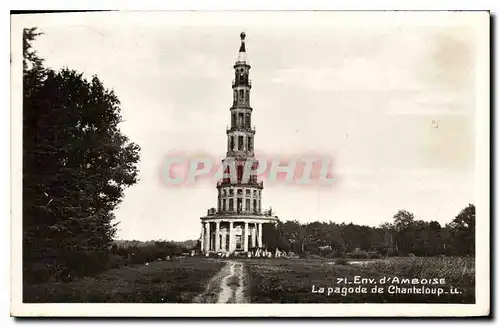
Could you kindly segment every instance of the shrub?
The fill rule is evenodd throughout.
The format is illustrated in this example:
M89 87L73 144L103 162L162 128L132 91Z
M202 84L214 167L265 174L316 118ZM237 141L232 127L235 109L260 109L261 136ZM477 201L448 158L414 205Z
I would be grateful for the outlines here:
M324 255L325 258L338 258L343 256L343 253L341 251L337 250L334 250Z
M160 259L163 260L168 256L173 257L177 255L181 255L186 250L174 243L170 242L156 241L158 242L153 242L146 245L135 245L124 247L119 247L113 250L113 253L123 257L126 264L140 264L148 262L156 261Z
M30 283L39 283L49 279L53 274L53 270L51 265L42 263L34 263L30 265L23 265L23 277L25 282Z
M360 251L356 251L358 252L354 252L346 253L346 257L354 259L368 259L369 257L369 256L368 252Z
M126 258L123 258L125 257L119 255L115 255L111 254L109 257L109 268L113 269L118 268L124 266L126 262Z
M64 255L66 261L61 263L60 276L62 280L70 280L75 277L92 276L97 274L107 269L109 261L109 254L104 251L81 251L79 252L68 252Z
M386 253L388 257L392 257L397 255L397 251L396 250L392 248L388 248L387 253Z
M380 253L376 252L368 252L368 257L371 259L376 259L381 258L381 257Z

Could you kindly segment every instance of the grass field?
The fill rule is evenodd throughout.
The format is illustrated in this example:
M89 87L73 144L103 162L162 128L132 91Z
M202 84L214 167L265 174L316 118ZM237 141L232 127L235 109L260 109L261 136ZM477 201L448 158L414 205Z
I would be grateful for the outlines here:
M243 268L245 301L253 303L378 303L390 302L413 303L474 303L475 279L474 258L446 257L414 258L406 257L371 261L347 262L343 260L309 259L229 259L243 263ZM26 285L23 290L25 302L38 302L53 303L57 302L132 303L160 303L164 302L177 303L210 303L217 299L221 290L221 283L227 260L194 257L171 262L161 261L112 269L95 277L67 282L53 282L34 285ZM408 289L422 288L422 278L427 281L425 287L428 292L441 290L442 294L390 294L389 286ZM401 278L397 283L393 280L384 284L379 283L382 277ZM226 283L230 287L237 286L235 276L229 276ZM419 283L413 286L411 280L402 281L406 277L419 279ZM356 283L356 277L366 279L361 283ZM434 279L438 279L438 285L431 285ZM375 286L378 292L372 292Z
M188 258L178 261L160 261L152 262L147 265L134 265L110 270L95 277L83 279L65 283L61 282L54 282L35 285L25 285L23 289L23 302L32 302L54 303L59 302L91 302L116 303L120 302L143 303L159 303L163 302L178 303L187 303L192 302L194 297L205 290L205 286L212 277L224 266L224 262L202 258Z
M393 302L416 303L474 303L474 259L454 258L392 258L385 261L376 261L364 264L342 264L336 265L324 260L262 260L257 259L244 261L249 281L248 291L251 303L344 303L367 302L376 303ZM426 285L425 288L436 290L441 287L443 293L439 296L435 294L389 294L388 285L395 285L400 289L407 289L412 288L413 284L405 282L396 284L389 283L382 285L368 281L361 285L353 283L355 275L361 278L373 279L379 283L381 277L406 277L423 279L434 278L444 278L444 285ZM358 286L361 293L362 286L366 288L366 294L360 293L354 293L342 294L342 289L355 291ZM383 287L383 293L371 293L372 287ZM455 286L457 290L450 291L450 286ZM456 291L462 294L450 294ZM325 293L320 293L323 286ZM396 293L394 286L391 292ZM422 284L414 286L421 288ZM327 295L330 287L331 293Z

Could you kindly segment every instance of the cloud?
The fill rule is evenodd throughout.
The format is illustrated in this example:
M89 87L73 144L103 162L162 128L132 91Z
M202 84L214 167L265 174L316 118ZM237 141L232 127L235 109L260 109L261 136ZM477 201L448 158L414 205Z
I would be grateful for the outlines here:
M168 70L168 77L172 78L193 79L201 77L207 79L215 79L220 77L221 68L215 58L203 53L194 53L185 57L182 61L175 64L170 66Z
M435 89L416 91L412 93L399 96L393 96L392 100L387 102L385 109L385 114L390 115L407 115L430 116L469 116L474 114L474 110L470 110L474 107L474 98L467 93L448 88Z
M401 169L379 170L375 172L371 172L367 170L343 170L340 174L339 183L339 187L346 191L373 192L392 192L396 191L407 192L432 191L447 193L466 191L474 178L473 170L468 173L458 172L442 169L431 169L410 168L406 169Z
M415 79L412 71L398 67L388 67L367 58L352 58L354 59L343 60L340 66L332 67L308 67L304 66L284 69L279 71L277 76L271 80L272 82L305 89L322 90L354 90L358 91L369 90L387 91L388 90L409 90L418 89L422 87Z

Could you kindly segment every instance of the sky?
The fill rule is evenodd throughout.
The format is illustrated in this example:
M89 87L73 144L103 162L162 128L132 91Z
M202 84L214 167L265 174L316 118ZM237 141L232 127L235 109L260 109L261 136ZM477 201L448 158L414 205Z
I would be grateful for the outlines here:
M226 127L230 122L233 70L240 43L239 33L245 31L247 55L250 62L252 122L256 126L255 153L275 158L302 157L312 152L332 158L335 181L331 186L305 186L264 183L262 208L271 206L281 220L350 222L373 226L389 221L400 208L414 213L416 219L449 223L468 203L474 203L477 47L475 29L466 13L376 13L192 12L176 13L156 12L122 13L29 15L23 18L25 26L37 26L43 33L34 44L47 66L57 69L67 66L88 76L97 75L108 89L113 89L120 100L123 119L121 131L141 147L139 182L125 191L124 199L115 212L119 224L117 238L142 240L161 239L178 241L198 238L201 232L200 217L217 204L216 184L205 181L186 186L168 186L162 182L160 173L165 155L179 150L189 156L205 153L219 160L226 155Z

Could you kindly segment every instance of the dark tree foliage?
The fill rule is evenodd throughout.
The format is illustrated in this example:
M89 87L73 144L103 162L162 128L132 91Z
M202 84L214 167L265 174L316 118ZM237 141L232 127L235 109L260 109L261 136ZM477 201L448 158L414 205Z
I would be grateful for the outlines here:
M146 263L161 260L167 260L168 256L172 259L183 254L189 254L192 248L186 247L187 243L183 242L155 241L142 242L138 241L115 241L112 246L110 252L110 268L118 268L125 265Z
M436 221L415 220L414 215L410 211L400 210L394 215L393 222L386 222L377 227L362 226L351 223L314 222L305 224L295 221L278 222L276 226L264 224L263 237L264 244L271 250L278 248L285 251L291 251L298 254L312 254L330 257L352 256L358 258L367 258L373 256L413 255L422 256L447 255L474 255L475 209L473 205L469 205L449 224L444 228Z
M23 255L25 280L42 279L51 276L64 279L77 275L92 274L106 267L108 250L116 230L113 211L122 200L124 189L137 182L137 170L136 165L139 160L139 146L131 142L120 132L118 125L121 121L119 101L113 91L107 90L95 75L89 82L80 74L67 68L57 71L43 67L43 61L33 49L32 42L39 34L36 29L25 29L23 37L23 97Z
M473 254L475 250L475 205L470 204L460 212L447 227L450 232L450 246L457 252L461 254Z

